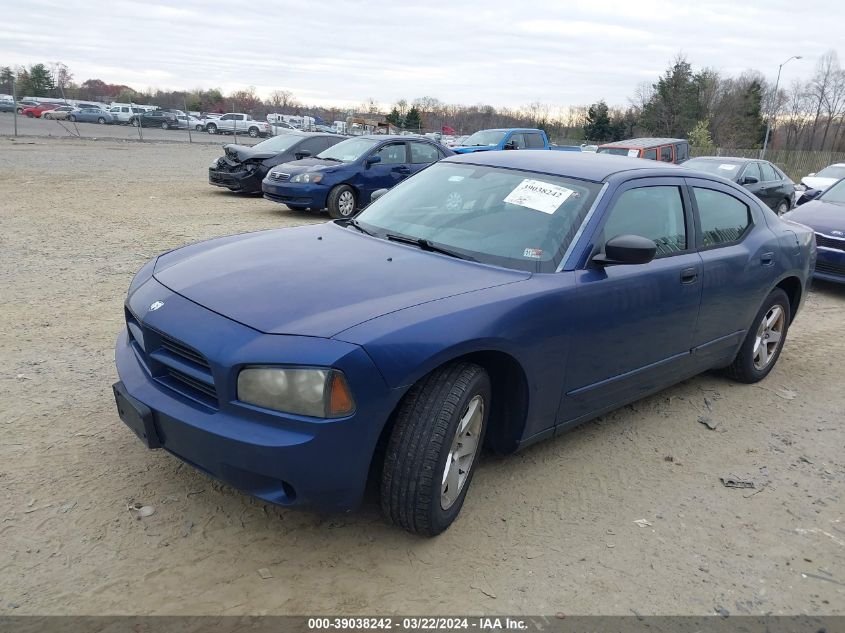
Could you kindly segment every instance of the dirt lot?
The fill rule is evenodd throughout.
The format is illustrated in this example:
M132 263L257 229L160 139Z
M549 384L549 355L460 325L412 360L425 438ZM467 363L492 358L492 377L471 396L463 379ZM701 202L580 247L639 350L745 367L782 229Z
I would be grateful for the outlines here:
M320 220L257 198L235 196L208 187L204 169L220 150L210 145L0 139L0 355L3 365L0 393L0 614L29 614L500 613L709 614L720 608L732 613L845 613L845 413L842 362L845 352L845 288L818 284L792 330L779 364L769 378L757 386L739 386L713 374L699 377L513 457L484 459L459 521L438 539L422 540L383 524L374 501L355 514L336 516L287 511L266 505L210 480L162 451L146 451L117 418L110 390L115 374L111 347L122 325L122 300L133 272L157 252L206 237ZM754 480L756 489L726 489L718 478L729 475ZM153 515L139 520L126 506L135 502L154 507ZM696 420L706 415L719 425L712 431Z

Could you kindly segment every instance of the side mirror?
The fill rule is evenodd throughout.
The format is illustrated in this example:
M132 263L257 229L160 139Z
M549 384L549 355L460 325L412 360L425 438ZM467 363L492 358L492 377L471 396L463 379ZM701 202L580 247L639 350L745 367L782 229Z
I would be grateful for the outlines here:
M304 158L312 156L311 152L306 150L302 150L295 153L295 159L300 160Z
M377 155L371 155L373 156L368 157L365 162L367 167L381 162L381 156Z
M653 260L656 253L656 245L654 241L638 235L620 235L612 238L606 242L604 252L593 257L593 261L601 265L624 264L644 264Z
M755 177L751 176L744 176L742 180L742 184L745 185L751 184L755 184L759 182L759 179Z
M371 202L375 201L376 200L381 197L388 192L388 188L380 188L382 189L375 190L371 195Z

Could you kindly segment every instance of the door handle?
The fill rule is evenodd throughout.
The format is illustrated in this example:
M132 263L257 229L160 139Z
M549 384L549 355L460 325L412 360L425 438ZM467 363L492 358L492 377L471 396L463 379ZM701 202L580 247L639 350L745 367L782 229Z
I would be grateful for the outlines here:
M409 174L410 172L410 168L406 166L401 166L396 168L396 172L402 174Z
M681 271L680 275L680 279L682 284L691 284L696 282L698 277L698 272L696 268L688 268Z
M774 261L774 253L770 252L762 254L761 259L761 265L765 266L769 266L773 265Z

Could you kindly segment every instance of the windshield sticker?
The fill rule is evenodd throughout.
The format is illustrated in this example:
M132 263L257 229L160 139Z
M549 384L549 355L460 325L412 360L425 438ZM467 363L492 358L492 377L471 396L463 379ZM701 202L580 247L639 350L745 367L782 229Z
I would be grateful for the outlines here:
M637 149L629 149L627 155L629 157L638 157L639 155L639 150Z
M525 248L524 251L523 256L527 258L537 259L541 259L543 250L539 248Z
M453 175L448 178L449 183L450 182L459 182L461 181L466 177L458 175Z
M571 189L537 180L531 179L525 179L504 198L504 202L521 206L545 213L552 214L575 192Z
M738 165L728 164L720 164L718 168L723 170L727 170L731 171L736 169Z

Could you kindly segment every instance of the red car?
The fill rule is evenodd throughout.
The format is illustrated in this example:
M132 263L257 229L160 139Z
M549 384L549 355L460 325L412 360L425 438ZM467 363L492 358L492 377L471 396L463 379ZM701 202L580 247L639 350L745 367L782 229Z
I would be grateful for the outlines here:
M46 111L56 109L60 104L50 104L46 103L28 107L22 110L21 114L26 116L30 118L41 118L42 114Z

